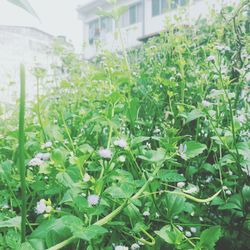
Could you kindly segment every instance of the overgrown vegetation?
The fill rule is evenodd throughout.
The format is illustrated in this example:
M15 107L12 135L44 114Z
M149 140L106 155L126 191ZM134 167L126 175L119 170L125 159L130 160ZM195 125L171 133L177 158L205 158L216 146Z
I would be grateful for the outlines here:
M45 72L38 67L35 71L38 87L36 101L26 109L25 132L25 151L27 198L26 242L21 244L20 226L22 205L19 167L17 114L13 113L11 121L0 117L0 219L0 249L54 249L122 250L131 249L228 249L249 249L250 225L250 131L249 117L250 51L249 1L244 1L237 8L227 7L211 21L200 20L195 27L186 27L168 24L168 31L150 40L140 49L133 53L135 57L128 66L126 56L105 52L100 56L98 65L82 62L73 54L60 47L56 51L62 58L65 77L58 85L45 82ZM47 83L45 94L38 90Z

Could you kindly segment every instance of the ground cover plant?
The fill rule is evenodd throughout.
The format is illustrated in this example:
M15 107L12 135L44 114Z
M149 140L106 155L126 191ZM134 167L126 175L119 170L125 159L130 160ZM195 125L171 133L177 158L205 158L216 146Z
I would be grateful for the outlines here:
M226 8L209 20L201 20L193 27L167 23L168 31L150 40L138 50L114 54L104 51L95 63L83 62L73 53L61 46L56 47L55 52L62 58L63 78L59 81L46 82L46 71L40 67L33 68L37 80L37 96L34 102L24 107L25 95L20 98L20 124L18 128L18 111L14 110L11 118L0 116L0 249L51 250L62 249L115 250L138 249L205 249L249 249L250 225L250 127L249 119L250 81L250 1L243 1L239 6ZM24 88L24 68L21 69L22 83Z

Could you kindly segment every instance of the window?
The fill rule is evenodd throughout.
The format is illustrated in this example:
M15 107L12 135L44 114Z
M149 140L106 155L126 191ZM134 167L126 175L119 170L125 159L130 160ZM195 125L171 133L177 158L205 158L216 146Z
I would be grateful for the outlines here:
M162 14L168 10L169 9L175 9L179 6L183 6L187 4L188 2L188 0L152 0L152 16L157 16Z
M113 25L112 18L110 17L101 17L101 32L111 32L113 28L112 25Z
M99 19L96 19L92 21L89 24L89 44L93 44L95 40L99 38L100 34Z
M112 18L110 17L100 17L102 18L98 18L92 21L88 24L89 28L89 44L93 44L95 40L99 39L102 33L107 33L112 31L113 29L113 25Z
M152 16L157 16L161 14L162 14L167 11L168 7L169 0L152 0Z
M136 3L138 4L132 5L128 8L128 11L123 14L121 20L121 26L124 27L131 25L132 25L141 21L142 21L142 7L141 3Z
M171 3L171 9L175 9L179 6L183 6L187 4L188 2L188 0L172 0Z

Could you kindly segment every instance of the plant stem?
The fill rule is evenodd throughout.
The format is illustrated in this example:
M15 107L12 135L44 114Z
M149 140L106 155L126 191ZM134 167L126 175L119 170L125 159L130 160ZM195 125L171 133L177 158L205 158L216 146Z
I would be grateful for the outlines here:
M21 184L21 195L22 199L21 216L21 242L25 242L26 230L26 212L27 214L26 207L27 200L26 193L26 174L25 161L24 154L25 148L24 150L25 140L25 133L24 129L25 117L25 70L24 65L21 64L20 69L20 77L21 81L20 90L20 99L19 120L19 168Z

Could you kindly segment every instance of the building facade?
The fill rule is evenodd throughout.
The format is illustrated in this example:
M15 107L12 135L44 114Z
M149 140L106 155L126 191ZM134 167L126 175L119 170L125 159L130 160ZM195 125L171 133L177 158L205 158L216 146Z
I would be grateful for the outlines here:
M192 25L198 18L209 15L211 9L220 10L223 5L230 3L236 4L240 0L117 0L116 7L124 7L124 11L120 18L119 22L117 24L111 17L99 15L100 9L109 12L114 8L111 4L104 0L92 0L89 3L79 7L78 10L79 16L83 23L83 40L84 48L83 53L85 59L91 59L98 55L103 48L112 51L121 50L121 43L119 39L117 39L117 28L120 27L124 43L126 48L130 48L138 46L143 38L152 36L166 29L166 16L173 23L176 15L181 12L185 16L184 20L186 25Z
M20 79L19 74L20 63L24 63L26 70L27 99L32 99L36 90L36 80L32 71L36 65L45 69L45 70L49 70L51 65L57 62L58 60L53 53L53 45L55 37L47 33L32 27L16 26L0 25L0 94L1 98L0 102L9 104L15 102L18 96Z

